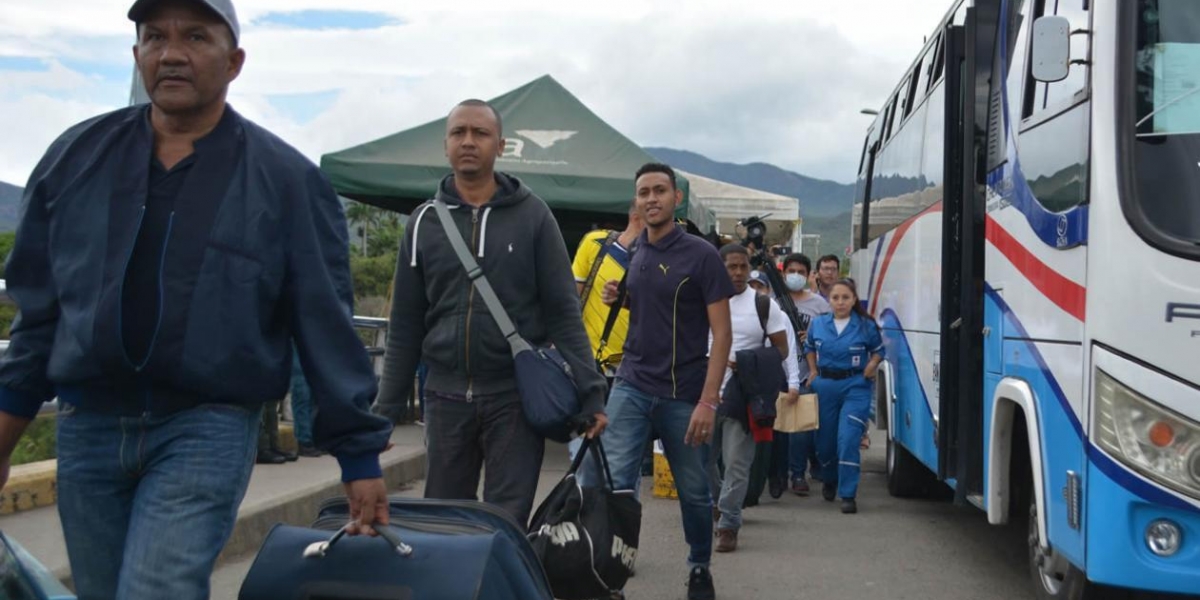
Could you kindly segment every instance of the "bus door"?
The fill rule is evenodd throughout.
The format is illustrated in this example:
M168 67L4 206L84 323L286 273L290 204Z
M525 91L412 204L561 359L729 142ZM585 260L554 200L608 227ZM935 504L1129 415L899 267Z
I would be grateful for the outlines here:
M982 506L983 480L983 310L985 189L983 185L989 77L999 2L979 2L967 10L964 23L950 23L945 34L945 130L942 271L942 290L940 314L941 343L939 364L935 365L940 402L937 429L939 479L955 481L955 503L971 502Z

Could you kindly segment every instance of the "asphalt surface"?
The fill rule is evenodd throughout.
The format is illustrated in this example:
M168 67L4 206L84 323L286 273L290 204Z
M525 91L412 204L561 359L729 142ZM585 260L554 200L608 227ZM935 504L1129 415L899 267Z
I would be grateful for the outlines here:
M714 555L712 568L719 599L818 599L1011 600L1033 598L1025 557L1023 526L997 527L988 525L984 513L972 507L957 507L945 501L892 499L886 492L882 431L873 431L874 447L865 454L858 515L841 515L837 503L823 502L816 482L813 496L803 498L788 494L776 501L764 493L761 505L746 510L737 552ZM649 478L643 480L643 523L636 575L626 587L627 599L686 599L686 554L677 502L652 497ZM233 599L253 557L249 557L222 566L213 577L213 599ZM553 445L548 450L540 487L543 495L561 478L567 466L565 448ZM401 493L418 496L424 492L420 481Z

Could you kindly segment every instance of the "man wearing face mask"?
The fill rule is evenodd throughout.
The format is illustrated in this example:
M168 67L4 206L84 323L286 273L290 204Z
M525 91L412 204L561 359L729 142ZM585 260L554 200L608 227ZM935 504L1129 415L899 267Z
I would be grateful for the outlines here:
M791 476L791 490L798 495L807 496L810 489L806 479L806 467L811 457L815 464L815 432L806 432L787 434L776 432L770 469L770 488L773 496L779 497L787 484L789 471ZM796 253L787 256L783 261L784 281L798 314L794 320L802 326L796 331L798 347L806 338L808 323L817 316L831 312L829 302L809 288L809 276L812 271L811 260L803 254ZM804 382L810 379L808 367L804 360L799 360L799 381ZM789 390L789 400L795 402L800 394L810 391L806 388Z

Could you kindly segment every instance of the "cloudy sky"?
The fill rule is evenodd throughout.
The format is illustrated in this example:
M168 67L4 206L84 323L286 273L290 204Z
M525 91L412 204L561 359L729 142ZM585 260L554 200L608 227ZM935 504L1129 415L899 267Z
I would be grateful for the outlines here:
M440 118L457 101L467 97L490 98L550 73L599 115L640 145L687 149L730 163L765 161L815 177L851 182L869 117L858 114L861 107L879 108L950 4L949 0L730 1L692 0L661 1L439 0L236 0L248 57L245 70L233 85L229 101L245 115L281 135L311 158ZM48 144L70 124L128 104L135 29L125 18L128 0L3 0L0 4L0 180L22 185Z

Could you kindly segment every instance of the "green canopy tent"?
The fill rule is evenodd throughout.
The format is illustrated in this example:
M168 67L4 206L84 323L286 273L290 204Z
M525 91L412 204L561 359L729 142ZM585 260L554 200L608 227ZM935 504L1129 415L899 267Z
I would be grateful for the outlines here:
M622 227L633 193L633 176L640 165L657 160L601 119L548 74L490 101L502 117L506 144L495 168L518 177L551 206L569 244L576 242L594 223ZM446 122L444 118L361 145L322 156L321 167L341 196L407 214L434 194L440 181L449 171L443 144ZM688 181L681 175L677 181L685 196L676 216L688 219L700 234L713 231L716 215L690 199Z

